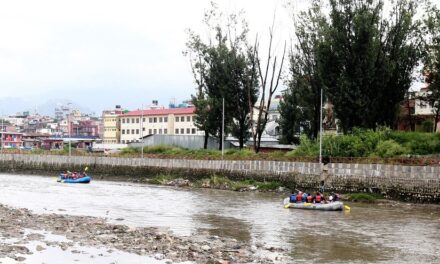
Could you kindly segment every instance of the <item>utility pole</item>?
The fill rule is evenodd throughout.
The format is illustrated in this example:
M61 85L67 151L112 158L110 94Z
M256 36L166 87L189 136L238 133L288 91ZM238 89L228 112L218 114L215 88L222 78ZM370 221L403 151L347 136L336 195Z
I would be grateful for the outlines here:
M322 162L322 141L323 127L322 125L323 121L322 117L323 101L323 90L321 87L320 109L320 133L319 150L319 163L321 166Z
M69 157L71 157L71 128L70 113L68 116L68 127L69 143Z
M143 122L144 114L143 105L142 103L141 112L141 121L140 119L141 128L140 132L141 136L141 158L145 157L144 156L143 153L144 155L143 137Z
M225 114L225 103L224 98L223 96L222 105L222 140L221 138L222 142L222 160L224 156L224 139L225 137L224 132L225 134L224 130Z

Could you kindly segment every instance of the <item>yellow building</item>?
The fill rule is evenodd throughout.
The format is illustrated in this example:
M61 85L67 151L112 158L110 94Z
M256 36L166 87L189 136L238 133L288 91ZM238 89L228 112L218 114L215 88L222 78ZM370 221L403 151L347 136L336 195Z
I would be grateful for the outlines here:
M140 142L141 137L154 134L183 135L204 135L203 131L198 130L194 123L195 120L194 107L190 107L186 108L153 109L131 111L119 116L120 124L120 143L125 144L133 142Z
M123 112L119 109L115 110L109 111L104 111L102 116L104 133L103 131L103 143L106 144L119 144L120 142L120 125L118 117Z

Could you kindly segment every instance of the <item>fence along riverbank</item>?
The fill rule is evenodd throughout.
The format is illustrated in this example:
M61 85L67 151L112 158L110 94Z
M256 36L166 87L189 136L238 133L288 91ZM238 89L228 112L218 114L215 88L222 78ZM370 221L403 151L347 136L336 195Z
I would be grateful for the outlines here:
M74 170L81 171L87 166L95 178L106 179L133 180L152 177L168 173L191 179L198 179L208 177L214 174L226 176L235 180L251 179L261 181L278 181L290 188L297 188L314 190L318 188L321 181L325 182L326 189L341 192L372 192L381 193L387 197L407 201L440 203L440 166L412 166L377 164L331 163L322 166L318 163L306 162L273 161L257 160L202 160L180 159L127 158L113 157L68 156L21 154L0 154L0 172L12 173L47 174L57 175L62 170Z

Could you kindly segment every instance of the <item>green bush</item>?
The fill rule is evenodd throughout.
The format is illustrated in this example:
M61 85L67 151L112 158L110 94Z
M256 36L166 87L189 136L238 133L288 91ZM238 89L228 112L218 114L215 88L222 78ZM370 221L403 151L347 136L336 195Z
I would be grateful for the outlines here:
M362 129L354 129L352 133L344 135L331 135L323 137L323 155L331 157L395 157L407 154L412 155L431 155L440 153L440 133L411 132L395 131L385 128L380 128L375 131ZM319 154L319 140L312 141L302 136L300 144L297 149L287 153L284 157L317 157Z
M377 144L375 152L372 153L372 155L376 154L378 156L384 158L388 158L397 156L408 153L406 149L395 141L390 139L391 140L382 141Z

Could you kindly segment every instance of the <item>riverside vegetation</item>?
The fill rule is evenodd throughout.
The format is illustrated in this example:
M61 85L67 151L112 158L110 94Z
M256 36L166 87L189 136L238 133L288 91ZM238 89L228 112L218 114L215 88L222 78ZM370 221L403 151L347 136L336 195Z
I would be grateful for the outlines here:
M363 158L365 162L383 163L394 162L386 159L430 158L440 159L440 133L412 132L395 131L385 128L375 130L355 129L351 133L343 135L325 135L323 138L323 156L330 158ZM286 152L278 151L256 153L249 149L229 149L225 150L223 159L232 160L266 160L289 161L305 161L316 162L319 154L319 140L311 140L304 136L300 138L300 143L294 150ZM159 158L188 159L207 159L218 160L222 159L222 154L220 150L204 149L186 149L174 146L166 145L143 147L144 157ZM61 150L44 151L46 150L36 149L29 151L21 151L10 149L4 149L4 153L18 153L68 155L68 147ZM140 157L141 149L129 147L109 156L124 157ZM72 149L72 155L102 155L98 153L90 153L77 149Z
M264 182L252 180L247 180L235 181L223 176L215 175L194 181L174 175L170 174L162 174L155 177L143 180L150 184L166 185L180 187L210 188L243 192L249 191L266 192L276 192L281 193L284 195L288 195L292 192L291 189L293 189L291 186L287 187L279 182L273 181L266 181ZM342 200L357 202L362 202L373 203L380 199L384 199L384 195L373 193L349 193L340 196ZM304 190L302 191L313 192L317 190ZM324 197L331 194L324 192Z

